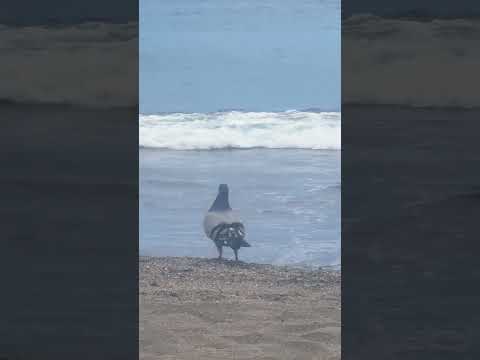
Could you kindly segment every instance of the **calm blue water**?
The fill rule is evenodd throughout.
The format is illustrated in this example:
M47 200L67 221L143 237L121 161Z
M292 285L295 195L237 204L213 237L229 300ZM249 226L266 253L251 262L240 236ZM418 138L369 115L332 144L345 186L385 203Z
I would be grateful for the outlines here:
M231 109L239 109L253 111L280 111L290 109L302 110L313 107L326 111L338 111L340 107L340 0L241 0L237 1L215 0L178 0L174 1L140 0L140 113L179 112L207 112Z

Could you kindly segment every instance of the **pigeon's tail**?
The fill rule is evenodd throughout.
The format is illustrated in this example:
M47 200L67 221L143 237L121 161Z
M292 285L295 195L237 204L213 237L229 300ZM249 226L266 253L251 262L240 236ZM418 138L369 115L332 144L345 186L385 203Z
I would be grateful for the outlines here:
M242 239L240 242L240 246L243 247L251 247L251 245L246 241Z
M212 231L214 235L214 241L219 245L224 246L228 246L232 248L250 247L250 244L244 240L245 234L244 226L240 223L234 223L232 224L222 224Z

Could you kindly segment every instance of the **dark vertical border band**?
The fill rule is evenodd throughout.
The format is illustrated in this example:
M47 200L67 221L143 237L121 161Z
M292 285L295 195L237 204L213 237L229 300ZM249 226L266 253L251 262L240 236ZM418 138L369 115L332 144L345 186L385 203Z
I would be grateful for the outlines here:
M0 116L2 124L0 134L0 157L3 170L0 176L2 249L1 254L2 291L0 309L0 359L138 359L138 2L91 1L73 2L48 1L32 4L15 0L0 17L2 40L0 66L2 81L0 85Z
M480 356L475 336L479 331L480 318L477 305L480 299L478 266L477 254L480 174L478 163L479 145L479 98L475 89L478 77L472 65L478 62L478 53L474 45L478 38L478 16L466 15L470 6L478 9L478 4L466 1L453 2L439 1L421 5L411 2L344 1L342 25L342 345L342 359L474 359Z

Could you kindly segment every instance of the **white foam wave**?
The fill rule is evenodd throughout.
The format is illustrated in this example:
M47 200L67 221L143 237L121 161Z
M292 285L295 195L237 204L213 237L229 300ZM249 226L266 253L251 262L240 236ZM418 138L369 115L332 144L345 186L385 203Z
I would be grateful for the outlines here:
M97 23L86 23L77 25L56 27L37 26L31 27L11 27L0 24L0 99L22 103L60 103L93 107L114 107L135 106L138 102L138 58L137 54L138 42L138 23L119 24Z
M227 112L207 113L177 113L157 115L139 115L139 143L141 147L173 149L178 150L200 150L234 148L242 149L255 148L285 148L339 150L341 145L341 134L340 113L291 111L281 112L248 112L231 111Z
M342 78L344 79L342 95L342 103L383 104L393 104L407 106L448 107L480 107L480 94L477 90L480 77L478 70L480 51L477 45L480 38L480 22L476 19L434 19L430 21L421 21L406 19L383 18L371 15L357 15L342 21Z

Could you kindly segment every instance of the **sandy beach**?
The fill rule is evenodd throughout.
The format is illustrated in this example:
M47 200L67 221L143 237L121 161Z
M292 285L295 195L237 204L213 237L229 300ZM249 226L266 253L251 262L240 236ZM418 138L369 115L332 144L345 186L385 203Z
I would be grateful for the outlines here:
M227 260L180 257L165 257L161 258L141 257L139 267L139 301L140 307L139 330L141 359L292 359L340 359L340 336L341 330L340 272L328 269L317 269L313 270L238 262Z

